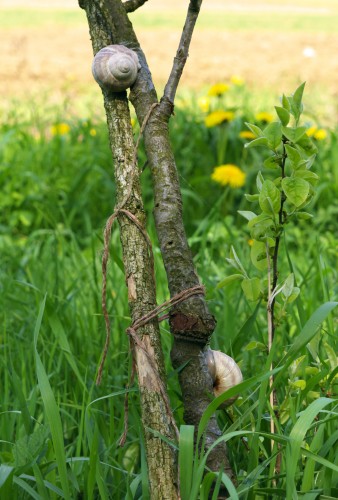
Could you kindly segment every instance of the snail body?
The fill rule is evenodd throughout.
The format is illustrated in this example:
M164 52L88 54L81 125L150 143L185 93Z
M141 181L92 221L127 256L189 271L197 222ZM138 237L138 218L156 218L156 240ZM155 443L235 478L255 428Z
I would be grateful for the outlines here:
M136 80L138 71L141 67L136 52L122 45L110 45L103 48L95 55L92 66L92 72L95 79L100 86L115 92L120 92L125 90L131 86Z
M240 368L231 357L222 352L209 349L205 352L205 356L208 369L213 381L214 393L216 398L232 387L236 386L243 381L243 377ZM223 405L228 406L232 404L237 399L236 395L223 403Z

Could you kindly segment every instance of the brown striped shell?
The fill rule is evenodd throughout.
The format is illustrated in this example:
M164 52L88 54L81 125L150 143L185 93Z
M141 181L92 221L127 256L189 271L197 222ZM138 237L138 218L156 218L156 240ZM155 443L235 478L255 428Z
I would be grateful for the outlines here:
M219 396L227 390L235 386L243 381L243 377L240 368L231 357L222 352L209 349L205 352L205 356L209 372L212 377L215 397ZM238 398L235 396L225 401L223 404L227 406L231 405Z
M136 52L122 45L110 45L103 48L95 55L92 66L92 72L95 79L100 86L115 92L120 92L125 90L131 86L136 80L138 71L141 67Z

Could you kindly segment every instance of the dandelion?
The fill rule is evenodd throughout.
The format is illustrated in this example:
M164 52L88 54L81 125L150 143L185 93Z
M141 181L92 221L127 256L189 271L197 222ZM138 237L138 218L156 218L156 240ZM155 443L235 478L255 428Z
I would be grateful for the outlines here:
M245 139L251 140L256 138L256 135L252 132L248 130L244 130L240 132L239 135L240 138Z
M327 135L327 131L324 129L318 129L316 126L312 126L307 129L306 133L308 137L311 137L319 141L326 139Z
M236 86L240 86L244 85L244 79L240 76L236 75L232 75L230 81L231 79L231 83Z
M314 139L319 140L317 141L325 140L327 136L327 134L326 130L322 129L318 129L313 135Z
M70 126L66 123L58 123L60 124L56 124L51 127L51 133L53 136L58 135L66 135L70 130Z
M231 164L225 164L227 165L222 165L215 167L211 177L215 182L217 182L223 186L229 185L232 188L239 188L243 186L245 182L246 175L238 166Z
M217 83L210 87L210 88L208 92L208 96L213 97L219 97L229 90L229 85L228 85L224 83Z
M306 133L308 137L313 137L316 131L317 131L317 127L316 126L312 126L307 129Z
M268 123L272 122L274 119L274 115L268 112L260 112L256 114L255 117L257 121Z
M209 111L210 105L210 100L207 96L203 96L198 99L197 103L202 112L206 113Z
M221 124L225 122L229 122L233 120L234 118L234 113L230 111L223 111L219 110L213 112L206 116L205 121L205 123L206 127L210 128Z
M95 137L97 134L96 130L93 128L92 127L89 131L89 134L93 137Z

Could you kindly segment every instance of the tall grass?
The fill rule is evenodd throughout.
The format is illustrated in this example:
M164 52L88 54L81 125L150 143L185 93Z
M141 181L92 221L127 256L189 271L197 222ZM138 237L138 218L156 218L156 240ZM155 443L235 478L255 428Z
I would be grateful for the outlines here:
M128 441L122 449L117 444L123 429L123 407L130 364L125 330L130 321L117 229L112 236L108 299L112 323L112 337L109 359L102 385L98 388L94 383L104 339L104 324L100 306L102 229L115 204L111 159L104 122L71 118L67 133L53 135L50 127L61 120L57 109L53 120L35 116L25 120L13 112L1 127L0 272L1 322L0 380L1 384L0 430L0 497L6 499L37 498L149 498L137 386L131 387ZM172 125L172 136L183 190L185 222L197 269L206 288L210 308L217 318L217 328L212 340L212 347L230 353L239 363L245 377L237 403L226 412L217 408L226 395L211 402L198 431L202 443L205 422L215 410L238 482L234 487L221 471L217 474L205 471L206 453L203 447L194 447L192 428L182 425L179 449L182 480L182 498L207 498L212 487L215 496L223 481L233 498L336 498L338 493L337 430L337 324L333 313L337 296L337 131L330 131L327 140L320 142L316 172L320 178L318 193L311 208L315 222L293 226L288 232L283 247L281 273L294 272L301 298L291 307L276 337L271 355L276 360L275 385L280 406L274 412L268 404L270 360L266 352L267 331L263 304L247 302L235 283L223 289L217 286L231 271L225 261L232 244L251 270L249 237L236 210L248 208L242 189L226 191L210 179L219 151L216 129L206 129L203 115L195 103L183 106L177 107ZM237 164L247 173L247 185L252 184L263 162L259 153L247 155L243 150L244 140L238 137L245 121L253 121L255 112L241 101L235 109L236 117L227 127L227 148L224 161ZM146 167L142 175L143 192L149 217L148 231L155 245L155 253L158 303L168 297L165 275L151 219L152 199L150 175ZM167 367L169 393L178 424L184 424L177 377L170 364L171 339L167 325L162 324L161 332ZM270 418L275 418L277 434L270 435ZM141 149L140 164L144 166L145 158Z

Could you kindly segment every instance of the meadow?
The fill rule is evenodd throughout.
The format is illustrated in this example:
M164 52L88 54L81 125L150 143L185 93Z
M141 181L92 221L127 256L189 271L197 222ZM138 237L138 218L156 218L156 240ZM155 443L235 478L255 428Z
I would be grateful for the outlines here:
M74 89L60 102L41 96L30 102L21 97L3 107L0 128L0 312L1 316L0 339L0 499L128 499L149 498L137 382L129 390L130 407L128 437L124 447L117 446L124 427L124 399L131 366L126 330L130 321L118 230L112 234L108 282L108 304L112 326L112 340L101 386L94 385L105 337L104 321L101 309L101 263L104 224L113 210L115 190L111 155L103 112L96 110L100 98L77 85L77 108L71 102ZM280 315L273 347L269 355L265 293L250 298L233 275L240 262L251 279L262 277L252 253L252 236L242 213L253 209L245 194L257 194L257 175L272 179L273 173L266 165L267 154L263 149L245 147L253 138L245 122L264 128L278 117L272 104L279 106L275 88L267 95L238 76L229 74L221 93L201 80L199 89L183 89L178 97L170 129L182 190L185 226L199 276L206 289L208 303L218 322L210 347L230 354L242 368L244 380L240 396L228 410L217 409L217 402L212 402L199 428L200 437L207 419L215 410L238 482L229 488L233 499L297 498L330 500L338 497L337 420L337 394L338 378L337 341L338 177L338 128L332 117L324 113L322 108L334 110L337 103L320 82L305 87L303 123L318 152L311 170L319 177L311 202L305 209L311 216L295 218L286 227L280 250L279 279L282 284L291 272L300 294L287 304ZM167 323L162 322L161 335L167 370L169 396L182 437L178 451L181 465L182 499L208 498L213 481L218 489L223 477L204 470L205 452L195 448L190 428L184 425L178 380L170 362L171 337ZM148 218L147 230L154 246L158 304L169 298L166 279L152 219L153 198L151 178L141 141L139 153L143 197ZM234 165L243 175L238 183L216 181L215 166ZM269 405L269 369L273 360L278 408ZM224 120L209 122L214 111L228 114ZM295 88L284 84L277 92L289 95ZM135 139L140 127L132 116ZM271 435L271 419L275 424L275 435ZM69 91L69 81L61 94ZM5 23L14 23L9 15Z

